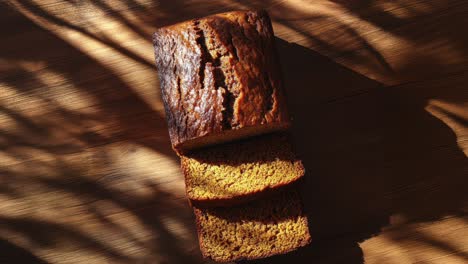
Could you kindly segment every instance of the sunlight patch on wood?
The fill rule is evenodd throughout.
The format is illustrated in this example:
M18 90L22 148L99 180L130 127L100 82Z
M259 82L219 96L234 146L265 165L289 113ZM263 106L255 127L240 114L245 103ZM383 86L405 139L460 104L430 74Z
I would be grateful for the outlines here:
M416 16L423 14L427 14L433 11L433 9L430 4L426 3L423 1L414 1L410 3L407 1L376 1L373 4L373 8L380 9L385 12L399 19L409 19Z
M47 103L43 100L34 96L34 95L30 93L28 94L18 90L17 88L9 85L5 83L0 83L1 92L0 95L0 105L14 111L22 111L34 109L36 113L43 114L47 112ZM5 120L0 120L1 123Z
M408 224L402 225L387 229L377 236L360 243L360 245L364 252L366 263L379 263L378 259L393 260L399 263L413 263L424 260L431 260L431 263L465 263L464 255L458 255L454 252L462 253L468 251L468 246L464 243L464 238L468 236L468 230L463 218L455 216L448 216L436 222ZM366 252L372 252L372 255L366 255Z
M124 175L129 175L135 179L131 181L122 181L122 186L115 185L115 188L124 188L133 195L140 198L149 197L155 194L154 186L160 189L171 193L175 196L181 197L185 197L185 185L179 166L172 158L157 152L150 148L126 142L127 143L119 143L108 145L104 150L107 156L108 161L111 162L113 169Z
M455 134L457 138L457 144L468 158L468 148L467 144L465 144L468 139L468 113L466 110L468 107L468 103L463 103L457 104L433 99L430 100L425 108L426 111L443 122L449 127L450 127Z
M48 99L52 99L59 106L63 108L68 110L81 112L83 109L85 112L93 109L89 107L97 104L97 100L87 93L82 91L73 85L68 84L69 82L66 76L54 71L50 70L43 70L35 74L36 77L46 85L48 91L47 96ZM60 91L57 91L53 88L60 86Z
M0 70L2 73L8 70L14 70L18 68L23 69L24 69L29 72L33 72L46 68L47 64L43 61L35 61L16 59L8 59L0 58Z
M431 13L435 11L435 7L423 1L399 2L377 1L364 4L361 10L359 3L354 3L344 1L340 4L318 1L313 2L297 1L288 1L279 9L273 8L269 10L274 24L275 34L279 37L309 48L359 73L388 85L394 85L427 75L431 75L430 70L436 66L449 68L455 65L462 68L466 61L465 50L450 39L451 29L445 29L435 30L433 21L427 29L419 35L409 38L407 33L416 30L414 24L406 22L422 18L427 20ZM426 61L425 66L432 66L424 68L419 65L408 65L409 61ZM462 15L453 10L454 16L461 20ZM379 12L388 19L378 17ZM447 20L446 16L439 19ZM404 18L398 17L403 14Z
M82 91L74 85L70 84L66 76L47 68L46 64L39 62L17 62L17 65L21 67L24 71L28 72L35 78L34 85L30 85L30 89L26 90L19 89L4 83L0 83L0 87L3 91L0 95L0 101L1 105L19 113L29 116L33 114L36 116L45 116L59 108L83 114L94 114L98 110L94 107L98 104L95 98L94 98L87 93ZM55 88L60 87L60 89Z

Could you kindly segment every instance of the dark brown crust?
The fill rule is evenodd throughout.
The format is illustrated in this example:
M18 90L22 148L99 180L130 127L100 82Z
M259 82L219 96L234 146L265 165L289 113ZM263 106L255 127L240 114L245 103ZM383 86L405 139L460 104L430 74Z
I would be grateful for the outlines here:
M200 221L203 208L192 207L194 212L198 238L199 240L199 244L200 250L204 258L208 258L218 262L232 262L258 259L271 257L277 255L285 254L306 246L310 243L312 239L310 235L310 231L308 231L301 244L295 247L291 247L290 249L279 252L272 253L268 254L265 254L253 257L242 257L225 260L214 259L205 251L204 246L202 234L202 226ZM304 212L302 204L302 197L300 200L301 210L300 216L303 217L308 230L308 219Z
M287 129L289 122L274 43L273 30L267 13L263 11L236 11L207 17L159 29L155 33L153 39L155 49L156 65L159 73L160 83L172 145L177 152L181 153L191 148L249 136L256 133L261 133L264 125L269 131ZM239 131L253 126L261 126L248 133L229 133L221 137L209 138L227 131Z

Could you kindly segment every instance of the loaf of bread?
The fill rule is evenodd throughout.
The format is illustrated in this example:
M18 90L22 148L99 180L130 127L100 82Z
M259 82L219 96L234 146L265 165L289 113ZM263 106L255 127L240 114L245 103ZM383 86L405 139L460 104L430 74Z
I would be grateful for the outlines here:
M228 206L241 203L256 198L261 195L297 181L304 175L304 168L301 161L296 156L289 141L289 136L282 132L277 132L230 143L198 149L186 155L181 155L181 166L185 176L187 197L195 204L202 206Z
M308 228L307 218L303 214L300 196L295 190L288 190L266 199L255 201L242 206L204 209L194 207L197 225L200 246L203 256L221 262L256 259L289 252L310 243L311 239Z
M181 157L181 166L185 176L187 195L193 205L197 226L200 248L204 256L221 262L256 259L286 253L308 244L311 240L306 217L303 213L300 196L292 184L304 176L304 167L293 151L288 135L289 121L284 92L282 87L271 22L265 11L235 11L193 20L158 29L153 36L157 69L170 137L173 148Z
M237 11L219 14L158 29L154 34L153 39L157 69L159 74L160 84L171 141L174 149L179 153L199 147L288 128L289 122L274 43L273 29L267 13L262 11Z

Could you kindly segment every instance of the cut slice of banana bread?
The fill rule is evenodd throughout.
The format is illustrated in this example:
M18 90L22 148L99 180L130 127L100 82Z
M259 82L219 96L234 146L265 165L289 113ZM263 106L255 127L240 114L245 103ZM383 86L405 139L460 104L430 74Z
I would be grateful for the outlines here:
M296 190L281 191L274 196L234 207L202 208L194 208L198 232L200 247L203 256L221 262L256 259L289 252L310 243L311 239L308 228L307 217L303 214L300 196Z
M244 140L201 149L186 155L181 155L181 166L185 176L187 195L194 205L229 206L250 200L273 189L288 185L303 177L305 171L301 161L296 157L289 140L289 136L284 133L276 133L256 137Z

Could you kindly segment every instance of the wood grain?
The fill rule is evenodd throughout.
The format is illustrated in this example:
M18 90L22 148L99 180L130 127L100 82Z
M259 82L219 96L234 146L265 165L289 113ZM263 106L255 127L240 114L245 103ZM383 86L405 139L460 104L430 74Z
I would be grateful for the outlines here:
M183 179L179 169L179 160L170 147L153 59L150 34L158 27L219 12L240 9L267 9L272 18L294 124L295 142L308 172L303 194L313 238L311 246L294 253L255 263L464 263L468 260L468 33L468 3L458 0L440 1L302 1L185 1L119 0L115 1L13 0L0 2L0 263L206 263L199 253L192 213L185 198Z

